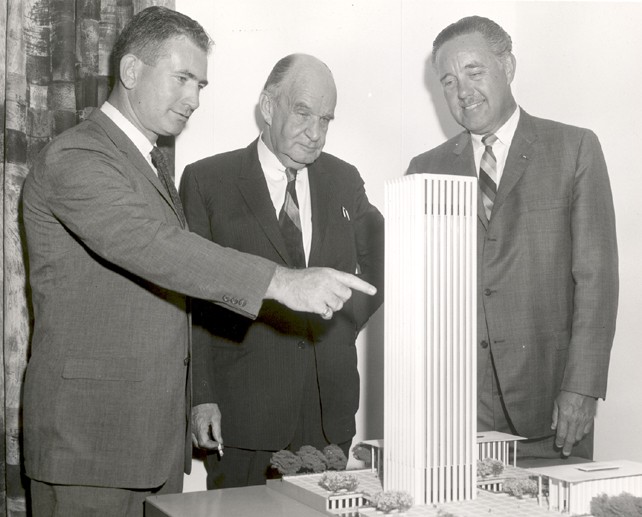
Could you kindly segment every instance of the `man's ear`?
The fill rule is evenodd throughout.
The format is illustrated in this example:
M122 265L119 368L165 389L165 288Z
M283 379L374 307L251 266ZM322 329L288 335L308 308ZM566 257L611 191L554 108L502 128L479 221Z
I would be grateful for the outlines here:
M132 54L126 54L121 58L119 72L120 70L120 81L126 89L132 89L136 84L139 75L142 62L138 57Z
M516 60L513 54L510 51L505 57L504 55L503 62L504 70L507 76L508 84L511 84L514 78L516 69Z
M265 122L269 126L272 122L272 115L274 106L273 104L274 100L270 94L267 91L263 90L260 95L259 102L259 108L262 116Z

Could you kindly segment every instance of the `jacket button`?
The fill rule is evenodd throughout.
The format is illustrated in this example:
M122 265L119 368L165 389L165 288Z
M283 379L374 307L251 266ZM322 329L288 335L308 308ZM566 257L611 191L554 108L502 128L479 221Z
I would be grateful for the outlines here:
M487 341L483 340L484 341L481 341L480 345L482 349L484 349L488 348L489 345Z
M191 358L187 357L184 360L184 364L185 366L189 365L190 359Z
M487 288L484 291L484 295L486 296L490 296L492 292L491 289Z

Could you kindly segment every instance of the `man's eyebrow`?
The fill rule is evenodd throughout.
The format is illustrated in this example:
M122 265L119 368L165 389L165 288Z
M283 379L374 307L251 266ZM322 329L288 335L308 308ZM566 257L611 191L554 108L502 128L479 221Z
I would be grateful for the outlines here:
M310 105L303 101L299 101L294 104L294 108L297 109L303 109L311 111L311 109Z
M307 102L303 101L299 101L294 105L294 109L297 110L299 109L307 111L312 114L312 109L311 107ZM323 118L327 118L333 120L335 117L334 112L331 112L319 115L319 117Z
M178 70L177 73L182 74L190 78L191 79L196 81L203 86L207 86L208 82L205 78L204 80L199 80L194 74L187 70Z
M467 70L477 69L479 68L486 69L487 67L486 65L482 63L477 61L473 61L464 65L464 69ZM440 77L440 81L444 81L448 76L455 76L451 72L447 72Z

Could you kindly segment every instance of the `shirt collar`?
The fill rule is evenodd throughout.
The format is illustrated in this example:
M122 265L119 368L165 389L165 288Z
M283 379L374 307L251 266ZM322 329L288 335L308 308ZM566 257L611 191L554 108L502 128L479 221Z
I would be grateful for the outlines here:
M263 140L263 133L261 133L258 140L258 148L257 148L259 160L264 171L280 171L285 174L285 166L283 166L275 155L272 153Z
M106 101L103 104L100 109L106 115L122 130L147 160L154 146L140 130L130 121L113 105Z
M274 153L270 150L262 139L263 133L259 134L257 149L259 161L263 170L265 175L274 179L280 179L286 177L285 171L286 167L280 162ZM297 177L307 172L307 167L298 170Z

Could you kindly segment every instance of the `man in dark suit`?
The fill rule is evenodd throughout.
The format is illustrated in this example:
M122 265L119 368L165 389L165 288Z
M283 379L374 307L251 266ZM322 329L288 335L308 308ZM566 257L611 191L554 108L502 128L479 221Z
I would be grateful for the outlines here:
M222 488L265 483L272 453L285 448L296 452L304 444L321 449L332 443L338 444L347 456L355 430L354 418L359 402L359 380L355 342L358 332L381 303L383 291L384 220L380 213L368 200L357 168L322 151L329 124L335 115L336 87L330 70L320 60L308 55L288 55L275 65L260 96L259 107L265 122L261 136L247 147L208 158L186 167L181 183L181 194L191 230L221 245L262 256L283 265L294 267L329 266L345 272L355 272L378 288L378 295L369 299L356 296L330 321L290 309L277 302L264 304L255 322L245 321L230 313L222 317L217 307L198 305L194 334L194 399L193 421L199 446L211 448L225 440L225 456L214 453L207 455L208 488ZM293 187L296 206L297 246L292 247L290 238L282 227Z
M493 21L473 15L445 28L433 42L433 63L453 118L467 130L436 148L412 159L408 173L435 173L479 176L478 251L478 430L494 429L521 435L530 440L517 446L521 457L553 458L572 454L592 458L592 427L598 398L605 398L609 358L614 334L618 293L617 250L613 204L605 162L597 137L588 130L534 117L518 107L510 90L516 67L509 35Z
M350 296L350 287L370 289L365 282L345 273L324 269L291 271L272 262L218 246L187 230L178 195L155 143L159 135L177 135L198 105L199 91L206 83L209 38L197 21L168 9L153 6L136 15L122 33L113 52L119 79L106 104L78 126L61 135L43 150L24 184L24 212L35 320L31 357L27 367L24 391L25 468L31 482L31 506L34 517L143 516L143 501L149 494L181 491L184 467L191 465L190 413L191 405L189 296L200 297L245 317L255 318L264 299L275 299L295 309L315 312L329 319Z

